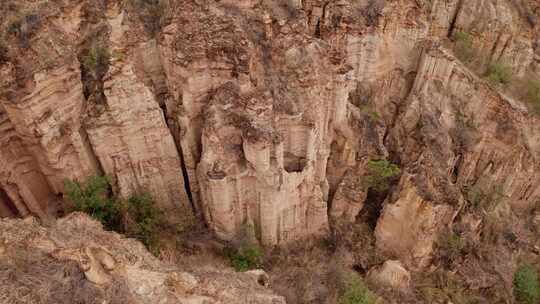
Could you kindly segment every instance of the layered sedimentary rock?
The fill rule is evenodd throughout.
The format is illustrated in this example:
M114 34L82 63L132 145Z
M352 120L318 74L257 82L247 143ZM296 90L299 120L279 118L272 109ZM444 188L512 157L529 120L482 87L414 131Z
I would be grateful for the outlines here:
M466 201L465 188L502 191L504 203L520 209L537 200L538 124L520 101L507 97L459 62L451 51L459 33L469 34L481 67L504 60L517 76L538 77L539 65L537 4L526 1L411 1L170 1L154 8L149 4L95 3L81 0L78 4L60 2L43 11L39 23L25 17L18 32L5 32L11 44L1 68L3 80L0 114L1 161L7 165L0 169L0 215L46 215L47 205L63 192L63 181L101 173L114 177L114 191L124 196L143 190L150 191L162 208L176 212L190 210L188 202L220 239L231 240L248 227L264 245L276 245L311 236L326 235L333 221L352 221L369 208L379 249L411 266L427 266L438 230L451 223ZM366 185L369 160L387 159L400 164L402 175L387 193L376 193ZM85 57L95 44L106 49L112 55L100 78L89 72ZM21 44L21 33L30 29L35 32Z
M460 32L470 33L474 38L474 45L478 52L478 57L488 62L503 62L511 66L516 76L522 76L528 72L533 60L534 32L529 31L531 26L537 26L533 7L539 5L522 1L505 1L501 2L486 0L472 2L463 0L456 14L453 26L453 34Z
M124 12L117 11L115 15L109 16L108 22L111 27L109 50L113 54L108 71L103 80L103 93L106 99L106 104L100 106L96 114L87 118L85 127L91 144L105 174L115 177L120 195L127 196L132 193L143 190L148 191L163 209L177 212L179 208L189 209L189 201L185 190L180 161L172 135L167 127L166 120L156 96L145 82L145 78L141 74L145 72L145 66L139 62L142 51L148 42L143 42L129 50L124 46L122 37L127 34L123 24ZM150 70L146 77L153 75ZM142 54L151 58L152 54Z
M23 216L29 212L44 218L50 208L56 208L51 200L63 193L65 180L84 180L90 175L106 174L115 180L115 191L124 196L141 191L149 191L164 210L189 209L189 202L184 187L180 159L163 113L154 95L144 82L144 78L137 75L133 62L137 48L126 50L117 39L123 35L122 13L112 6L110 15L101 25L112 28L108 44L114 56L126 52L122 61L114 57L102 82L105 103L99 104L87 97L82 70L85 58L77 58L75 43L84 41L85 37L75 30L85 27L80 20L69 14L81 15L81 6L72 6L65 7L68 15L49 17L45 14L36 26L42 31L42 37L35 37L29 49L22 48L24 62L18 62L23 67L6 64L3 69L4 90L2 105L5 110L5 124L12 124L15 129L14 139L7 144L5 158L9 160L9 150L16 150L16 140L21 142L19 162L28 154L28 164L34 164L35 169L27 169L26 177L19 177L7 166L1 168L10 176L5 188L14 194L8 195L13 202L19 200L14 196L27 196L27 208L22 204L14 205ZM46 55L53 56L47 66L40 65ZM12 182L18 178L32 179L25 182ZM13 188L29 185L30 190ZM41 210L35 206L39 202Z
M392 260L388 260L382 264L379 268L371 270L368 277L372 280L383 286L389 287L394 289L407 290L410 286L411 280L411 276L409 272L403 267L399 261Z
M233 239L244 225L253 225L259 239L265 244L271 245L323 233L328 229L326 200L327 190L325 173L328 145L329 121L336 115L332 105L343 101L347 84L338 66L331 64L324 55L328 47L310 39L301 42L301 33L280 33L261 26L261 32L250 33L241 29L242 22L247 22L249 12L241 12L237 22L220 12L215 15L194 8L187 17L198 20L191 25L199 23L214 29L225 27L223 32L208 30L216 36L201 38L200 27L193 26L184 32L178 31L180 24L174 23L164 29L165 35L162 45L164 64L172 94L177 101L174 117L183 133L180 140L194 198L206 220L219 236L226 239ZM184 41L178 34L188 35ZM299 45L290 44L295 38ZM271 75L277 72L282 79Z
M4 111L2 114L2 167L3 169L1 182L2 186L0 193L2 216L14 216L18 215L23 216L33 213L44 217L50 192L49 187L44 178L35 160L25 147L16 133L12 124Z
M222 271L189 273L161 262L147 251L142 244L132 239L127 239L115 233L104 231L99 223L82 214L74 213L57 221L52 227L44 228L34 218L20 219L0 219L0 298L5 303L164 303L237 303L272 304L285 303L283 298L272 293L267 287L266 274L262 271L252 271L244 273L238 273Z
M537 173L538 137L537 118L527 114L523 105L495 91L489 83L477 77L447 51L435 45L425 49L414 86L407 100L407 108L397 120L396 126L389 135L403 163L415 164L408 170L414 173L414 182L389 198L378 224L376 234L381 248L393 247L392 252L404 259L429 256L425 254L415 254L427 241L425 253L431 252L435 227L442 228L444 223L449 224L453 216L448 209L459 211L467 198L466 186L497 196L489 198L499 204L512 206L518 209L531 207L538 198L538 177ZM405 240L407 236L419 237L422 241L413 241L407 246ZM418 209L423 200L432 201L426 206ZM408 183L409 176L403 175L401 184ZM399 235L403 237L398 241L387 241ZM402 224L413 223L411 227L405 229ZM404 207L403 201L414 205ZM423 218L429 220L422 225ZM413 207L419 198L419 205ZM413 264L423 264L419 261Z

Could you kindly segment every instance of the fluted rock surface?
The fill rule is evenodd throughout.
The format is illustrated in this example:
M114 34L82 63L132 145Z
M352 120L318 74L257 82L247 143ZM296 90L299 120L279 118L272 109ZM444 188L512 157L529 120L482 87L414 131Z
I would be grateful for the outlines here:
M504 60L516 76L539 77L538 4L531 1L506 0L453 1L314 1L202 1L172 0L150 9L137 1L58 1L44 8L25 0L14 6L19 10L19 27L10 31L10 21L3 21L8 44L1 58L0 159L0 216L35 214L44 218L63 192L63 179L82 179L96 173L114 177L114 191L124 196L146 189L169 215L194 210L221 239L232 240L246 227L252 227L257 238L265 245L276 245L312 236L326 235L333 221L353 221L368 208L380 249L411 266L427 266L438 231L452 222L465 203L464 188L472 187L503 192L503 204L517 208L528 208L538 199L538 121L519 100L506 96L476 75L452 54L456 35L467 32L480 60L479 67ZM388 158L400 165L402 176L388 193L376 194L366 184L369 160ZM84 59L95 44L106 48L111 56L103 75L89 72Z

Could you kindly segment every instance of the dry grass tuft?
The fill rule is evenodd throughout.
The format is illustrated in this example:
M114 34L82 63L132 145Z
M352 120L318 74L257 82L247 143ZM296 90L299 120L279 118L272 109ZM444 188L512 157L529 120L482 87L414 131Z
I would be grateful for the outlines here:
M7 249L6 253L0 260L0 303L21 304L99 304L107 302L113 304L134 303L125 284L118 281L106 288L100 288L87 280L75 262L67 261L59 261L40 251L28 250L18 245Z

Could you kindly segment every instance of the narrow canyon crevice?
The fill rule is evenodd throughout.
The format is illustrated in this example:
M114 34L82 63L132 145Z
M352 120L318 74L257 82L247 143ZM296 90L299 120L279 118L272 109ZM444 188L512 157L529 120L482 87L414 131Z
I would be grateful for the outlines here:
M456 33L454 33L457 21L458 18L463 7L463 3L467 0L457 0L456 6L454 11L451 17L447 33L447 37L449 38L453 38L451 37Z
M16 207L3 189L0 188L0 218L5 217L16 217L20 216L20 214Z

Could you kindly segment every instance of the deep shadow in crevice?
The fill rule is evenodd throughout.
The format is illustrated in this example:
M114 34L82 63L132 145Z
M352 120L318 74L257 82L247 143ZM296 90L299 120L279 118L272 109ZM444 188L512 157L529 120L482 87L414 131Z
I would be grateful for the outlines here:
M20 216L19 212L16 207L12 201L3 189L0 189L0 204L3 206L0 206L0 218L3 217L18 217Z
M321 36L320 21L321 20L319 20L316 25L316 29L314 35L316 38L320 38Z
M304 170L307 165L307 161L304 157L300 157L288 152L284 152L284 168L286 172L290 173L297 172L295 173L301 172Z
M358 216L360 221L367 223L371 230L375 230L376 225L379 218L381 214L384 202L389 192L389 191L382 192L378 192L370 188L368 191L367 197L365 201L364 206L362 210Z
M367 272L367 270L360 264L356 264L354 265L353 265L352 269L357 273L360 275L364 276Z
M456 22L463 5L463 0L459 0L458 4L457 5L456 10L452 18L452 20L449 26L448 32L447 35L448 38L451 38L454 31Z
M184 184L184 188L185 190L194 213L196 213L196 210L193 199L193 195L191 191L189 176L185 163L182 148L180 147L179 146L178 150L180 157L181 166L183 177Z
M184 188L194 215L197 215L197 208L196 208L191 189L189 176L185 162L183 150L181 145L179 136L180 132L180 128L177 123L173 120L166 117L168 112L165 103L161 101L160 107L164 116L167 127L171 133L178 154L180 159L180 164L182 172L183 178Z

